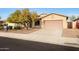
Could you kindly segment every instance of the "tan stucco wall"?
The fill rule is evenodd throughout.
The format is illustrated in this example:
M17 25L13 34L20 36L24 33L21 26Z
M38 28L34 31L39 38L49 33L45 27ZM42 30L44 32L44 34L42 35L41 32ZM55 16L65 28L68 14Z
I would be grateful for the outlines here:
M76 27L76 22L77 21L73 22L73 29L77 28Z
M51 15L50 15L46 17L42 18L42 25L40 26L44 27L44 20L62 20L63 22L63 28L67 28L67 24L66 17L61 16L53 14Z

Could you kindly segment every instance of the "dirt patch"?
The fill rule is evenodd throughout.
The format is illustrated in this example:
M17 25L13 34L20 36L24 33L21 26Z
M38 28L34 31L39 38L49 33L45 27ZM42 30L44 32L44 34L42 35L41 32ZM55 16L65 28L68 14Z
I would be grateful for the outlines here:
M19 33L23 34L27 34L40 30L38 29L28 29L30 30L24 29L20 29L22 30L9 30L6 32L14 33ZM5 32L4 30L0 30L0 32Z
M75 38L79 38L79 29L64 29L63 32L63 37L70 37Z

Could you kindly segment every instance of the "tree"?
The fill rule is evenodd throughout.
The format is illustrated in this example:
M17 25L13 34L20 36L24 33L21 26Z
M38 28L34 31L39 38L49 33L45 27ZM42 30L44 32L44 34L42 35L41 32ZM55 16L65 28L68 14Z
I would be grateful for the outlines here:
M29 9L23 9L20 16L20 20L18 21L22 22L20 23L24 25L24 27L28 29L29 25L28 27L30 17L30 13Z
M35 21L37 20L38 16L39 15L35 12L32 12L31 14L32 26L33 28L35 25Z
M7 21L13 23L14 22L18 22L19 18L21 14L21 11L20 10L16 10L15 12L10 15L7 19Z
M72 15L70 18L71 21L72 19L72 21L76 19L76 16Z
M1 20L1 15L0 18Z
M13 21L11 17L8 17L6 21L7 22L12 23Z
M36 21L38 16L36 12L30 12L30 10L28 9L25 9L21 10L17 10L10 15L7 19L8 22L15 23L19 23L23 25L24 25L24 27L28 29L28 27L34 27L35 21Z

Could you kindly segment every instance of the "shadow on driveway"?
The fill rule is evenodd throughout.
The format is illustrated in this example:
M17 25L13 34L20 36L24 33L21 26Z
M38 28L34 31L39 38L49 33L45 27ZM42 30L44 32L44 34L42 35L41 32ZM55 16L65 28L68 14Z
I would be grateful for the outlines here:
M71 47L58 45L45 43L39 42L30 41L26 40L16 39L4 37L0 37L0 51L79 51L79 48Z

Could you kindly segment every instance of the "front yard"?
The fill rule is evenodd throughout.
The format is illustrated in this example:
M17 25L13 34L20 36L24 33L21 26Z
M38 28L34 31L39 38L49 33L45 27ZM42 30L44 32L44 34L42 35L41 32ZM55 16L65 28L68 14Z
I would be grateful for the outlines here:
M79 38L79 29L64 29L63 32L63 37L70 37L75 38Z
M27 34L40 30L36 28L32 28L34 29L27 29L29 30L25 29L15 30L16 29L12 30L8 30L7 32L16 33ZM7 31L1 30L0 29L1 32L5 32Z
M79 29L64 29L63 32L63 37L67 37L74 38L79 38ZM32 28L30 29L26 30L28 29L24 29L16 30L17 29L11 30L6 31L8 32L16 33L27 34L40 30L42 28ZM0 30L0 32L6 32L4 30ZM37 35L38 35L38 34L37 33Z

